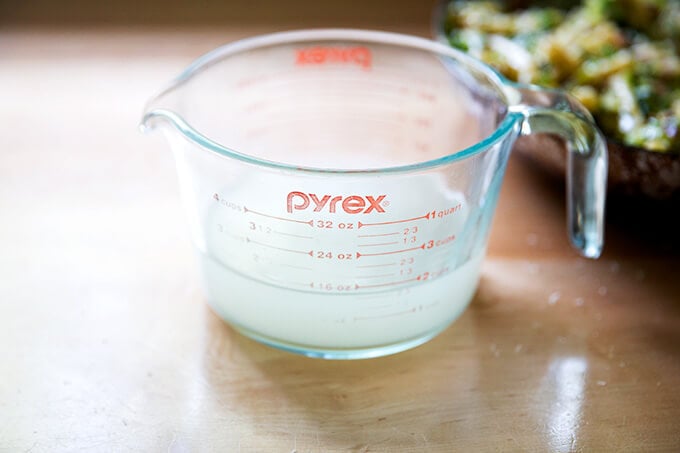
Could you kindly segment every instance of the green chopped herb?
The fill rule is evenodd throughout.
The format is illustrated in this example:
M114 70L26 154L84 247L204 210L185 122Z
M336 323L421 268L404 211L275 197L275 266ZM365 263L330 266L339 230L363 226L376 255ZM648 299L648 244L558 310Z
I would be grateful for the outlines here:
M451 45L486 61L511 80L566 89L583 102L608 137L628 145L661 152L680 152L680 0L589 0L575 1L557 0L530 2L517 0L497 1L466 1L456 0L449 5L447 24Z

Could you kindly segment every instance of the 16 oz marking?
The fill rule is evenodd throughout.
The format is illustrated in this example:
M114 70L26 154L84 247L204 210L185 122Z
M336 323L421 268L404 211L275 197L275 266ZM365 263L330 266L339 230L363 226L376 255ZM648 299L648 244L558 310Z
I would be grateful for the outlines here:
M310 283L311 288L324 290L327 291L335 291L344 292L356 290L356 286L351 285L347 284L338 284L319 282Z

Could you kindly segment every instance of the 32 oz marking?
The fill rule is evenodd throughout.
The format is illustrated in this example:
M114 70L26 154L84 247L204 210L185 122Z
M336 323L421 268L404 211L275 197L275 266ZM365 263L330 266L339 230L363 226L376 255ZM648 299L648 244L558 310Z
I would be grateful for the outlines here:
M354 223L350 222L343 222L335 223L329 220L316 220L313 225L316 229L333 229L350 230L354 230Z

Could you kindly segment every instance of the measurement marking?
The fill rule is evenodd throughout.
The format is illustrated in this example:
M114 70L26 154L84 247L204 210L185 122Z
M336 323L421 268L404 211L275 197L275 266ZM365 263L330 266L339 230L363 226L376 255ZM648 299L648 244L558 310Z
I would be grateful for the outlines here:
M311 251L311 250L307 252L305 251L289 249L277 247L272 245L255 241L249 238L246 238L246 242L249 242L270 248L294 253L305 254L311 256L313 256L313 251Z
M265 217L279 220L292 222L297 223L308 224L309 226L313 226L313 220L305 221L298 220L281 217L271 215L262 213L249 209L248 208L244 206L244 212L248 213L249 212L254 214L257 215Z
M364 254L362 253L356 252L356 255L357 259L361 257L368 256L379 256L393 254L402 253L415 250L422 249L424 250L426 244L422 244L421 246L405 249L393 251L384 252L376 253L368 253Z
M414 278L398 281L379 284L369 285L356 285L357 289L382 287L387 286L392 286L420 280L420 277L415 277L417 278Z
M362 265L356 267L358 268L370 268L381 267L394 266L398 264L395 262L391 263L378 264L370 265Z
M374 223L366 223L358 222L358 228L365 226L374 226L387 225L401 223L409 222L424 219L430 219L432 212L428 212L428 213L422 216L412 218L393 221Z
M402 233L400 232L392 232L394 233L375 234L358 235L358 238L377 237L388 236L394 235L398 235Z
M358 247L364 247L381 246L392 245L400 243L398 241L394 241L394 242L383 243L365 244L359 244Z
M386 277L390 277L396 275L395 273L389 273L391 274L386 274L367 276L359 276L355 278L365 279L376 278Z
M295 237L305 239L313 239L313 237L309 236L292 234L290 233L286 233L273 230L273 233L277 234L291 237Z
M354 321L367 320L378 319L390 317L399 316L416 312L416 308L414 308L409 310L405 311L387 314L381 315L372 316L354 317Z
M303 270L311 271L313 269L311 268L302 266L298 266L294 265L277 263L279 266L284 267L288 267Z

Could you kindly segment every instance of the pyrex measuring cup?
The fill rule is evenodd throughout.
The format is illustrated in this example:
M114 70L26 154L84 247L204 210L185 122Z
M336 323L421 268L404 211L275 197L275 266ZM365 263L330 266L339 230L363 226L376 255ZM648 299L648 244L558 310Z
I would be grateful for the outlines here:
M311 356L330 358L359 358L390 354L421 344L447 327L465 309L475 292L495 206L511 146L519 134L554 132L565 138L569 149L568 228L573 244L587 257L598 257L602 246L606 163L604 141L584 108L564 94L511 84L483 64L441 44L405 35L357 30L318 30L274 34L241 41L216 49L196 61L149 103L142 123L144 130L162 126L175 154L180 184L201 266L208 301L215 311L242 333L270 345Z

